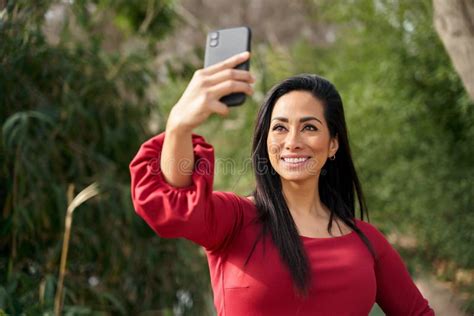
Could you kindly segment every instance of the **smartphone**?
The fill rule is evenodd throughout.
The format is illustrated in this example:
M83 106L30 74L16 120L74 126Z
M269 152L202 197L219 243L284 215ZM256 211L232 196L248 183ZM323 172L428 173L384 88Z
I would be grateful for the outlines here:
M251 32L250 28L243 26L244 27L239 27L215 30L208 33L206 43L204 67L207 67L222 61L232 56L246 51L250 52L251 46ZM246 98L245 93L232 93L234 94L226 95L219 100L229 106L237 106L243 104ZM235 67L236 69L249 70L250 64L250 60L248 60L243 63Z

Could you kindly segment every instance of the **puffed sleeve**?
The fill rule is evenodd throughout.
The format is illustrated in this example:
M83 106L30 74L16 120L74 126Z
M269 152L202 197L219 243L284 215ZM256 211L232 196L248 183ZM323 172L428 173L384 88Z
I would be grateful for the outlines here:
M195 161L192 177L192 185L182 188L177 188L167 183L161 172L160 159L165 133L162 133L145 142L140 148L138 152L130 164L131 180L131 191L132 199L135 210L160 237L173 238L183 237L203 246L210 251L224 249L238 232L242 225L242 207L239 202L239 198L234 193L213 191L214 161L214 151L212 146L206 142L202 136L193 134L192 139Z
M401 257L398 253L386 239L382 233L372 226L370 234L372 235L371 241L374 241L378 257L375 263L375 268L377 287L376 302L388 316L422 316L435 315L433 310L430 307L427 300L422 295L414 283Z

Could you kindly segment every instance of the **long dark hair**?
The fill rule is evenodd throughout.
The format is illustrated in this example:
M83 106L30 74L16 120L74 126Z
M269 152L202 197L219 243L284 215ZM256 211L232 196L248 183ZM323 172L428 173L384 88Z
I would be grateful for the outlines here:
M332 222L335 215L357 233L366 245L373 256L376 257L375 251L367 238L355 224L355 193L358 199L361 221L368 213L362 189L352 159L349 144L342 100L334 85L327 80L319 76L310 74L301 74L289 78L273 87L267 95L259 111L255 128L252 150L252 160L256 181L256 187L253 195L258 213L257 219L262 225L262 230L254 244L246 261L247 264L259 239L270 234L283 262L290 271L295 288L299 294L307 295L311 281L310 266L299 234L283 195L280 177L270 164L267 148L267 139L270 127L271 114L277 100L286 93L297 90L310 92L316 99L322 102L324 109L324 116L329 128L330 137L338 137L339 145L336 160L327 160L319 178L319 192L321 200L330 210L330 218L327 231L331 234Z

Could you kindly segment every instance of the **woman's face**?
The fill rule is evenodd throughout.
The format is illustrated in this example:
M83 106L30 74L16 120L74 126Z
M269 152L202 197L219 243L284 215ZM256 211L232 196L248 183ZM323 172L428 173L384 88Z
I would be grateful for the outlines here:
M278 99L272 112L270 127L267 140L267 147L271 164L281 178L290 181L299 181L306 180L312 177L318 178L322 168L328 158L336 153L338 146L337 138L331 138L327 124L324 116L324 111L322 103L313 97L311 93L304 91L291 91Z

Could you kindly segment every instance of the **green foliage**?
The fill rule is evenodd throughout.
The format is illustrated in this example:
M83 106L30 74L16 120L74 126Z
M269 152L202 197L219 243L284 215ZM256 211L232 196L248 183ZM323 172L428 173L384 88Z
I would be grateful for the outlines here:
M474 134L474 104L469 99L432 25L432 10L430 1L420 1L415 4L407 1L382 1L375 3L362 0L354 4L362 10L343 11L344 5L336 6L332 3L332 8L352 21L338 33L340 46L331 52L331 59L321 70L332 78L340 88L345 99L352 139L359 167L363 175L375 218L380 223L396 223L397 227L415 232L422 246L426 247L433 258L454 260L461 267L474 269L474 252L471 246L474 242L474 216L472 209L474 198L474 166L472 162ZM342 67L343 71L333 70Z
M161 240L134 214L130 197L128 164L142 142L152 135L148 129L150 113L157 104L146 95L156 84L152 67L153 49L128 50L128 54L102 49L104 38L98 30L105 21L99 19L106 15L130 18L133 27L129 33L150 42L163 37L171 28L174 15L170 11L171 1L148 1L149 8L135 2L77 1L65 10L66 15L59 43L55 45L48 42L42 30L48 10L59 3L53 1L41 2L10 1L0 20L0 120L2 127L0 166L2 216L0 234L0 309L9 314L39 314L52 312L63 230L64 216L67 207L66 188L73 183L77 192L94 181L102 187L101 195L78 208L74 215L67 273L65 281L65 314L72 315L102 312L125 315L154 310L166 311L181 308L184 314L189 313L189 302L184 305L177 293L184 291L191 296L194 311L202 311L206 306L204 301L208 282L207 268L198 249L182 241ZM152 11L147 29L138 26L141 16L148 14ZM86 42L74 34L91 34ZM89 10L94 3L97 9Z
M115 22L123 30L130 34L138 33L151 35L153 39L162 39L171 29L176 15L173 9L173 1L169 0L157 1L153 0L143 1L132 1L122 0L118 1L106 0L97 0L99 6L104 9L108 9L112 7L116 13Z

